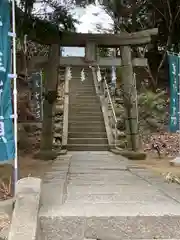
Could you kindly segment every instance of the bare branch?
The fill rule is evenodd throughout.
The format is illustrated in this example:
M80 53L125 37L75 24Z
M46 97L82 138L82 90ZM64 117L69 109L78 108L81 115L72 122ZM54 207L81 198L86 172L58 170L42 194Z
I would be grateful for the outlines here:
M173 24L173 26L176 21L180 13L180 6L177 7L179 8L174 19Z
M172 27L172 14L169 0L167 0L167 3L169 15L170 21L169 28Z
M151 4L156 11L159 12L162 17L166 20L166 18L164 14L151 2Z

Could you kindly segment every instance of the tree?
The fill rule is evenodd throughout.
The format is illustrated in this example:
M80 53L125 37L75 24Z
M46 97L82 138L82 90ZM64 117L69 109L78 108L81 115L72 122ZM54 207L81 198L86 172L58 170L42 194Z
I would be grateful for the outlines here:
M149 5L148 6L149 11L154 11L154 16L153 16L155 24L159 29L159 34L157 38L155 39L154 46L155 50L159 50L162 54L162 58L157 69L157 72L156 81L158 80L158 76L166 58L166 53L168 50L178 52L180 51L179 39L180 37L179 31L180 17L180 1L178 0L163 0L159 1L151 0Z
M104 7L104 9L114 22L114 34L122 31L131 32L142 30L145 30L151 28L158 27L160 33L155 37L154 37L151 45L144 48L144 51L140 51L141 49L137 48L133 48L134 53L139 57L143 57L150 50L155 54L159 53L162 57L158 60L157 56L153 59L158 62L155 66L156 70L152 73L149 66L145 69L149 75L149 76L152 81L152 85L156 88L160 71L164 64L166 58L166 54L167 50L171 51L180 52L180 46L179 42L180 36L179 30L180 20L180 0L116 0L103 0L98 2ZM90 4L97 2L95 1L91 1L79 0L76 2L83 5L88 2Z
M43 127L42 131L41 144L41 156L47 159L47 158L51 159L55 156L52 152L52 120L54 103L56 99L57 71L58 68L57 63L59 62L57 59L60 50L59 46L51 46L50 47L44 45L44 41L49 35L60 40L62 31L75 31L75 23L77 22L69 12L69 6L66 1L66 5L62 5L62 3L58 3L52 0L48 1L42 1L42 4L47 3L49 7L53 10L49 13L37 14L33 13L33 8L36 0L21 0L19 7L16 4L16 21L18 41L17 44L21 53L22 57L23 66L24 72L28 66L27 61L27 57L26 44L24 44L24 40L31 43L30 46L34 45L36 49L36 55L45 50L50 50L49 55L50 64L45 67L45 91L44 112ZM57 56L54 61L53 56ZM52 54L53 50L55 52ZM43 153L44 150L44 156Z
M21 0L19 7L16 4L16 21L17 35L21 38L27 35L28 39L44 44L44 39L50 35L57 38L61 39L61 33L64 31L75 31L75 24L78 21L71 15L70 11L70 1L66 2L66 4L62 4L62 2L58 3L58 2L54 0L50 0L39 2L38 3L46 4L52 11L48 13L46 10L43 14L33 13L33 9L36 2L36 0Z

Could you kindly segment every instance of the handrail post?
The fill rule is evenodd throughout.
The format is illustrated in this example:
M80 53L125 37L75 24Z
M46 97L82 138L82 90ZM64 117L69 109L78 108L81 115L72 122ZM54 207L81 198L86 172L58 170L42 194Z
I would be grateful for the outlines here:
M108 113L108 108L110 103L111 109L112 117L114 124L115 128L114 141L114 145L116 149L117 143L117 119L116 114L114 108L113 102L112 101L111 96L107 82L105 77L104 77L102 82L102 78L99 66L97 66L96 71L94 74L96 73L96 80L97 78L96 82L98 82L100 87L101 97L103 97L106 107L107 115ZM111 131L113 127L111 126L110 125L112 124L109 124L109 127L111 127ZM106 93L107 95L107 102L106 99Z
M68 132L68 123L69 107L69 81L71 77L70 74L70 69L71 68L67 67L65 73L65 79L64 96L64 108L63 121L63 125L62 142L62 149L66 149L67 148Z

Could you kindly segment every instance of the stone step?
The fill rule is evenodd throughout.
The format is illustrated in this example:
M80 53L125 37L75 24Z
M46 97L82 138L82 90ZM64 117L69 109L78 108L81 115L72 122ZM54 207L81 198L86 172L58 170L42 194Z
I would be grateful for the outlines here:
M69 109L71 110L80 111L93 112L100 111L101 113L101 106L98 105L100 104L96 105L89 105L91 106L87 105L89 106L78 104L73 104L75 105L70 104Z
M68 135L69 138L76 138L74 137L79 138L105 138L107 137L107 133L105 132L85 132L87 133L81 132L69 132Z
M76 88L71 88L70 91L70 93L75 93L73 92L82 93L86 92L91 93L89 92L93 93L97 93L95 91L95 88L94 87L88 88L82 87L84 88L74 87Z
M102 114L101 107L99 103L95 104L91 103L93 104L80 103L74 104L70 103L69 106L69 110L72 111L86 112L88 116L89 115L92 115L90 114L94 112L95 113L100 112L102 116Z
M77 94L73 94L69 97L69 101L73 103L77 103L75 102L80 103L78 102L82 103L85 102L89 103L87 102L94 103L98 103L100 106L100 101L98 97L95 95L88 95L88 97L84 97L83 95Z
M87 86L85 85L76 85L74 86L70 85L70 91L74 89L81 90L94 90L95 89L94 85Z
M78 103L76 104L83 103L90 103L95 104L99 103L97 104L101 105L100 102L99 98L98 98L94 95L93 97L92 95L88 98L84 98L83 96L77 95L71 95L69 99L70 104L74 104Z
M71 83L78 82L82 83L93 82L92 78L88 76L87 75L89 74L85 74L86 76L86 77L85 81L81 81L81 74L75 74L77 75L72 74L72 78L74 78L72 81L70 80Z
M76 83L75 85L75 83L71 84L70 82L69 86L70 92L72 88L73 89L79 89L77 88L81 89L85 89L83 88L90 89L92 88L95 89L95 87L93 83L87 83L89 84L85 83L87 84Z
M70 86L75 87L79 86L80 88L80 86L85 87L83 86L90 87L94 86L94 82L92 81L86 81L82 82L79 80L74 80L73 78L73 80L69 82L69 86L72 87Z
M107 138L79 138L75 137L77 138L69 138L68 140L68 144L89 144L87 145L92 144L98 144L96 145L103 144L108 144L108 142Z
M74 116L79 114L83 114L87 116L92 115L90 116L95 115L102 115L102 113L101 109L97 108L98 107L94 108L86 107L87 108L76 106L77 107L73 106L75 107L69 107L69 115Z
M77 115L82 116L99 116L101 115L102 117L102 111L98 109L96 110L93 109L92 111L88 111L87 109L69 109L69 116L79 116Z
M73 93L68 97L71 99L78 99L76 100L80 99L89 100L94 99L98 99L99 101L99 98L96 94L92 95L86 95L77 93Z
M87 104L92 104L90 103L95 104L99 104L100 106L100 102L99 99L95 98L89 99L78 99L75 97L70 97L69 101L71 105L72 103L75 104L73 103L80 104L82 103Z
M89 97L89 98L92 97L97 97L98 98L97 94L96 94L95 90L94 90L90 92L91 91L87 92L89 91L84 91L84 90L80 92L81 91L77 91L76 89L72 91L70 91L70 98L72 96L88 98ZM87 95L88 97L86 97Z
M96 116L92 115L87 116L85 115L81 116L73 115L69 115L69 120L73 122L82 121L82 122L87 121L100 121L104 122L104 119L102 115L94 115Z
M79 99L91 100L92 99L98 99L99 100L100 99L98 95L97 97L97 94L89 95L88 93L88 95L75 92L73 93L71 93L69 97L70 99L75 98L78 100Z
M155 204L135 203L130 203L112 204L111 202L103 204L78 204L72 203L66 203L61 207L52 209L50 216L45 215L40 217L40 221L43 234L41 240L50 239L59 239L60 233L62 234L61 237L62 240L71 240L73 235L75 239L83 239L84 237L88 239L114 240L127 239L145 240L156 239L162 240L169 239L179 239L180 237L179 227L180 211L177 204L169 203L164 206L160 203ZM61 228L63 232L59 232Z
M89 125L85 126L81 124L76 124L78 125L72 125L74 126L70 125L68 127L68 131L70 132L74 132L72 133L77 132L85 133L88 132L86 133L91 132L101 132L105 133L106 131L104 126L103 125L93 126L93 129L91 125Z
M78 80L79 79L74 79L71 81L70 79L69 84L69 86L85 86L90 87L94 86L94 82L92 81L88 81L90 80L86 81L86 80L83 82L80 81L80 79Z
M82 109L76 108L70 108L69 106L69 116L102 116L102 112L101 109L97 109L81 108Z
M72 97L76 97L78 99L99 99L99 98L96 94L94 95L88 95L76 93L74 93L70 95L70 97L70 99L72 95Z
M81 121L83 120L77 121L72 121L70 118L68 123L69 127L82 127L80 126L85 127L97 128L95 129L100 128L105 128L105 126L104 121L89 121L91 120L87 121Z
M91 90L91 89L95 90L95 88L93 84L91 85L80 85L78 84L74 85L70 84L69 87L70 91L78 89L79 90Z
M92 95L92 96L96 95L96 94L95 90L79 90L73 89L75 90L70 90L70 96L72 93L72 95L76 94L77 95L83 95L81 96L88 95Z
M85 82L83 83L88 82L90 82L88 81L92 82L92 79L90 75L89 77L87 73L85 73L85 80L83 81L81 81L81 74L80 73L78 74L72 74L72 77L76 79L77 82ZM74 80L74 79L73 78L73 80ZM73 81L72 80L72 82L73 82Z
M97 95L95 94L89 93L83 94L85 93L81 93L73 92L75 93L70 93L70 96L75 97L79 97L86 98L84 97L89 98L87 97L92 98L97 98Z
M70 83L73 82L81 81L81 79L80 74L76 74L76 75L73 74L71 79L70 82Z
M69 87L70 91L77 89L82 90L84 89L89 90L93 89L94 91L95 88L93 84L91 85L80 85L78 84L74 85L70 84Z
M99 98L96 94L92 95L86 95L77 93L73 93L73 95L71 92L70 97L71 98L76 97L78 99L99 99Z
M89 118L87 117L100 117L98 118L102 117L102 112L97 111L99 112L85 112L87 111L83 112L79 112L81 113L73 112L74 111L70 112L69 113L69 119L72 118L73 120L73 117L77 117L81 118L85 117Z
M70 101L70 108L79 108L77 109L81 108L85 108L90 109L88 108L93 109L100 109L100 102L99 104L95 102L94 103L92 102L89 103L79 102L78 103Z
M107 144L67 144L67 150L70 151L105 151L109 150L109 145Z

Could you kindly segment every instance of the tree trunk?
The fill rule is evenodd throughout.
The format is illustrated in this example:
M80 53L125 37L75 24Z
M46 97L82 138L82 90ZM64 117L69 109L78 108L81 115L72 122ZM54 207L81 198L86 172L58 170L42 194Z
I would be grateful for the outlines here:
M122 66L122 84L124 99L126 115L125 123L126 125L126 132L128 143L128 148L134 150L132 151L137 151L139 148L139 143L138 122L138 115L136 103L136 87L134 83L133 75L133 71L131 55L131 48L128 46L123 46L122 48L121 46Z
M58 73L59 58L60 50L59 45L53 45L50 47L49 58L48 63L45 68L45 96L43 108L43 122L41 140L41 144L40 148L41 152L44 151L52 151L53 143L53 116L54 104L56 100L57 93Z

